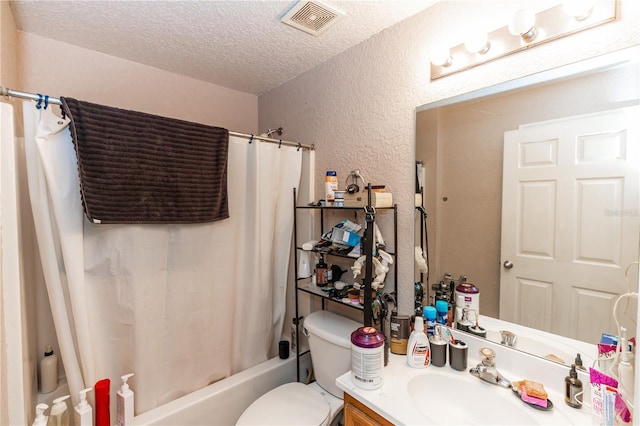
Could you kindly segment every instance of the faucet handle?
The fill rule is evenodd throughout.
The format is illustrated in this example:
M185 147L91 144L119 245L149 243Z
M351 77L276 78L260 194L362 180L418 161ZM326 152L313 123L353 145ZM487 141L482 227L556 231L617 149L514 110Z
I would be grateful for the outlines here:
M491 349L486 347L480 349L480 353L484 358L481 362L485 365L491 365L493 364L493 360L495 356L495 352Z

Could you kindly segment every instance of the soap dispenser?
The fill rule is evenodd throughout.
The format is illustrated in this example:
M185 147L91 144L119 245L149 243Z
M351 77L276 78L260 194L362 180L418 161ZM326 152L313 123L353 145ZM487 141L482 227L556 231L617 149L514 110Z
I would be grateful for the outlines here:
M47 424L48 416L44 416L44 412L49 408L47 404L41 403L36 405L36 415L33 423L31 424L34 426L46 426Z
M74 422L75 426L93 426L93 412L92 408L88 403L86 398L88 392L92 390L92 388L87 388L79 391L79 396L80 400L78 404L74 409Z
M582 408L582 398L583 386L581 380L577 378L577 373L575 365L572 365L569 374L565 379L565 401L568 406L575 408Z
M71 396L66 395L61 397L54 399L49 418L47 425L50 426L69 426L69 413L67 409L67 405L66 400Z
M122 384L121 389L117 393L117 426L126 426L133 425L134 411L134 392L129 387L127 380L135 374L132 373L121 376Z

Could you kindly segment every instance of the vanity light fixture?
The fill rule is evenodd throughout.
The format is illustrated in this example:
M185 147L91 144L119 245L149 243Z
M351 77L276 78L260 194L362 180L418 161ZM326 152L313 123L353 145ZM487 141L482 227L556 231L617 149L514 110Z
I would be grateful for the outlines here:
M465 50L470 53L483 54L487 53L491 46L490 42L489 42L487 33L477 32L473 32L467 39L464 44Z
M522 9L515 13L508 27L509 31L512 35L520 36L524 42L528 43L534 40L538 31L535 25L536 23L536 16L534 12L529 9Z
M483 35L477 33L469 37L464 43L450 48L442 47L435 47L430 54L431 68L431 80L471 68L480 64L557 39L597 26L616 20L617 0L564 0L562 3L537 13L527 9L516 12L508 25Z

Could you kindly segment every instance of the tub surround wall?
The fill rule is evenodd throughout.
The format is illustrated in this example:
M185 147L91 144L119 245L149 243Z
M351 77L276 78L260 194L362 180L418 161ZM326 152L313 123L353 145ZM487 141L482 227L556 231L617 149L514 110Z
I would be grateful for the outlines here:
M374 184L386 184L399 206L398 237L399 286L400 312L411 312L413 296L413 212L415 120L416 107L428 103L613 51L640 44L640 34L636 23L640 18L640 1L622 0L619 4L619 17L617 21L523 51L460 73L430 81L428 53L436 43L456 45L464 41L464 30L471 17L491 28L504 26L514 12L526 5L536 5L534 1L490 1L474 2L444 1L390 28L261 96L259 102L261 128L275 122L287 129L288 138L316 145L317 150L316 171L316 194L323 194L321 174L328 169L337 171L341 187L350 170L357 169Z

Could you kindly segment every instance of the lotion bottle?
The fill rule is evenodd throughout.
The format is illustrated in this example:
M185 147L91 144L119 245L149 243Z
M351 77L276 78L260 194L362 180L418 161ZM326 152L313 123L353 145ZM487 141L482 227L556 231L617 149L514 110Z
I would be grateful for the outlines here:
M122 382L121 389L117 393L117 426L126 426L133 425L134 411L134 394L129 387L127 380L135 374L132 373L121 376Z
M47 425L50 426L69 426L69 412L67 408L67 404L66 399L70 398L69 394L64 396L60 397L53 400L53 405L51 409L50 414Z
M44 357L40 361L40 392L44 394L54 391L58 386L58 373L57 369L58 365L58 360L57 356L53 351L52 347L48 344L45 349Z
M87 403L86 394L93 389L91 388L87 388L79 391L79 396L80 400L78 404L74 409L74 422L75 426L93 426L93 411L91 406Z
M44 412L49 408L47 404L41 403L36 405L36 415L33 423L31 424L34 426L47 426L48 416L44 416Z
M431 361L430 351L430 347L427 335L424 332L424 319L418 315L415 318L414 331L410 334L407 350L407 363L410 367L417 368L425 368L429 366Z

